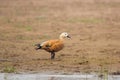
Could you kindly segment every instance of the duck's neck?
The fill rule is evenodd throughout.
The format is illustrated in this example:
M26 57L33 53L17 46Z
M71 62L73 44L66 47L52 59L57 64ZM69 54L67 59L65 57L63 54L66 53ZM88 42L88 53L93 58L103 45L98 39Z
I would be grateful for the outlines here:
M62 41L64 41L64 38L60 36L59 39Z

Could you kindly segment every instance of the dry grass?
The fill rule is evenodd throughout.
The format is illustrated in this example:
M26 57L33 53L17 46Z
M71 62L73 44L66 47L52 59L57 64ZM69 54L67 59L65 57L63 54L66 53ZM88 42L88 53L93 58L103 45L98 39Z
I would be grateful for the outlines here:
M118 0L99 0L101 1L93 0L66 0L68 1L62 0L31 0L27 1L19 0L1 0L0 3L0 70L2 71L7 66L14 66L17 72L18 71L31 71L52 70L61 71L61 70L69 72L99 72L101 71L101 67L102 65L102 69L107 69L109 73L115 72L119 72L120 65L120 58L119 60L120 54L120 18L120 1ZM38 43L49 39L53 39L58 37L60 33L66 31L71 34L72 39L66 41L66 45L65 49L61 51L56 54L56 59L52 61L48 58L50 58L50 54L44 51L36 51L35 52L33 44Z

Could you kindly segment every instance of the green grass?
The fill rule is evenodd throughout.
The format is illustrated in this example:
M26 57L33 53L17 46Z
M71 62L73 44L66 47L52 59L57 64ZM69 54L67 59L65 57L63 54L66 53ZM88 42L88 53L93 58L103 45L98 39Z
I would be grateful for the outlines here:
M47 39L52 38L48 35L41 35L43 36L38 36L38 39Z
M25 36L21 35L17 35L16 38L18 40L25 40Z
M0 16L0 25L8 24L13 22L10 18L2 16Z
M8 73L12 73L16 72L16 71L15 67L11 66L8 66L4 68L3 71L3 72Z
M28 25L23 28L27 31L32 31L32 27Z
M101 65L100 68L101 66L100 72L101 78L105 79L103 80L108 80L108 74L109 72L107 68L104 67L106 66Z
M106 20L104 20L100 18L68 18L66 21L66 22L71 23L88 23L95 24L104 22Z
M32 31L33 30L32 26L31 26L27 24L20 23L18 22L19 23L14 23L14 27L18 29L21 29L27 31Z

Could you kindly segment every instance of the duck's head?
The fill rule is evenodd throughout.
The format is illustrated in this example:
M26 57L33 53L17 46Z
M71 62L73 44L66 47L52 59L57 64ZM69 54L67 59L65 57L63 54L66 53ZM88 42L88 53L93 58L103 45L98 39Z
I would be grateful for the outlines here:
M61 33L59 38L62 39L68 38L69 40L71 38L67 32L62 32L64 33Z

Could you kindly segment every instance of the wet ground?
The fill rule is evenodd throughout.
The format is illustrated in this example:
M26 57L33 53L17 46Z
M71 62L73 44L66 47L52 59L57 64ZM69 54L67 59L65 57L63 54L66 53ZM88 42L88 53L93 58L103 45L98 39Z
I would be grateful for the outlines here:
M52 73L37 73L33 74L21 73L23 74L19 73L21 74L6 73L0 73L0 80L120 80L120 75L105 75L102 77L99 76L95 74L75 74L77 73L73 74L64 74L56 73L58 74Z

